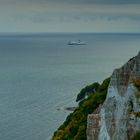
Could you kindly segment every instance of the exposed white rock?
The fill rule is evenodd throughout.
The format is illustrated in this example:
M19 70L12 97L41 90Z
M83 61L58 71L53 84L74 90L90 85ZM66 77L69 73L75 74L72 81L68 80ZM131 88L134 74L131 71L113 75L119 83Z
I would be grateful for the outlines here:
M134 112L139 112L140 110L140 99L136 97L135 93L139 90L134 86L133 81L139 79L140 79L140 52L138 55L130 60L123 66L119 69L115 69L111 77L111 80L108 89L108 91L106 99L101 109L100 114L99 113L100 119L99 132L98 137L94 138L94 136L91 137L93 138L88 138L88 140L129 140L133 137L135 132L140 129L140 119L134 115Z
M106 125L107 127L105 119L105 110L103 107L101 110L101 126L99 135L99 139L102 140L110 140L110 137L107 131Z

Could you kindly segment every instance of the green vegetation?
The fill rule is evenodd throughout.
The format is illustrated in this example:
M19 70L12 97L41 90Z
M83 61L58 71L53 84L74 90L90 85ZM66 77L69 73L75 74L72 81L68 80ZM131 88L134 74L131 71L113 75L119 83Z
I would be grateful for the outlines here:
M94 83L85 87L86 88L83 88L77 96L76 102L77 102L82 100L86 98L84 97L91 95L89 94L95 93L100 85L100 84L96 82L97 83Z
M138 91L136 93L135 91L135 96L136 98L140 98L140 79L135 79L137 80L133 80L133 83L135 87L136 87ZM137 131L133 138L131 139L134 140L140 140L140 131ZM135 117L140 117L140 111L136 111L138 112L133 112L133 115L135 115ZM140 102L138 102L138 105L140 105Z
M110 78L104 80L102 84L96 89L96 92L93 91L94 94L89 94L87 99L82 100L79 104L79 106L74 112L69 115L68 116L65 121L58 129L54 134L54 137L53 135L52 140L86 140L86 135L87 119L87 115L93 112L99 105L103 103L106 97L108 85L109 85ZM96 84L97 83L93 84L96 85ZM85 92L86 94L86 91Z
M138 90L139 92L140 90L140 79L136 79L134 80L133 81L134 85Z
M135 91L135 96L136 98L140 98L140 92L138 90L136 93Z
M135 91L135 96L136 98L140 98L140 79L137 79L133 80L134 87L135 86L137 89L136 93Z
M137 131L133 138L131 139L134 140L140 140L140 131Z
M140 117L140 111L136 111L138 112L133 112L133 115L135 115L135 117Z
M132 61L135 57L133 57L129 59L128 62Z

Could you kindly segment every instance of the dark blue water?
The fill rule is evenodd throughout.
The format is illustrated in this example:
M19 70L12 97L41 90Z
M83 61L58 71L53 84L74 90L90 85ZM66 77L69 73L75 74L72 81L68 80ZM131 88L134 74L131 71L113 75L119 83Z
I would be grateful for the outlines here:
M62 123L69 112L63 110L64 107L73 106L77 94L82 87L95 81L101 81L112 74L113 69L119 67L127 61L131 57L135 56L140 49L140 34L45 34L27 35L0 35L0 140L49 140L49 138L60 124ZM79 46L68 46L67 42L71 40L79 40L86 41L87 45ZM56 109L61 108L61 111Z

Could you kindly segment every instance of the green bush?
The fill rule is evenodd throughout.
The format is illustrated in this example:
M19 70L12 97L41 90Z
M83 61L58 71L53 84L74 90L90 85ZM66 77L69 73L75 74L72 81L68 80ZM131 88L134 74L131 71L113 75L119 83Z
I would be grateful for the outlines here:
M85 99L81 102L79 103L79 107L72 113L69 115L68 116L65 121L58 129L54 134L54 137L53 135L52 140L86 140L86 136L87 120L87 115L93 112L99 105L103 103L106 97L107 91L107 90L109 83L110 79L107 79L103 81L103 82L98 88L94 94L90 94L87 99Z
M100 87L99 85L98 92L107 92L107 88L109 84L110 80L110 76L109 78L105 79L101 85Z
M140 140L140 131L137 131L135 135L132 140Z
M137 79L133 80L134 87L135 86L138 90L139 92L140 90L140 79Z
M91 95L89 94L95 93L100 85L100 84L96 82L97 83L94 83L85 87L86 88L83 88L77 96L76 101L77 102L82 100L86 98L84 97Z

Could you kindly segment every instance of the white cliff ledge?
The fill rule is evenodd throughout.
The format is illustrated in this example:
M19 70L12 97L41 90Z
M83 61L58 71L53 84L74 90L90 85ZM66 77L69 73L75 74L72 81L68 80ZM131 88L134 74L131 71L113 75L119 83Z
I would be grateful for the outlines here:
M140 79L140 52L137 56L131 59L124 65L120 68L119 69L115 69L111 77L111 80L109 85L106 99L103 105L99 109L88 116L87 129L87 140L131 140L135 134L137 130L140 130L140 119L139 115L140 109L140 96L135 96L140 93L139 89L136 87L134 81L139 81Z

